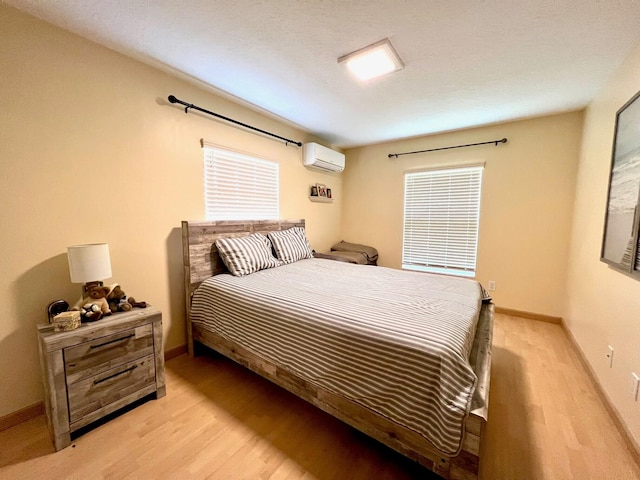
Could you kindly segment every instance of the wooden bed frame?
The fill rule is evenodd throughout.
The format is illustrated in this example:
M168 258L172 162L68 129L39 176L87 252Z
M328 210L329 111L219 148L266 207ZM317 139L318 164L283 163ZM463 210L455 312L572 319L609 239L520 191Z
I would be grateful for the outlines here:
M246 367L366 434L426 467L446 479L458 480L478 478L481 441L487 417L490 377L493 318L493 304L485 304L482 308L470 361L478 377L478 385L473 399L472 410L466 421L461 453L455 456L444 456L420 435L325 389L312 385L297 376L212 332L191 323L190 319L192 295L200 283L211 276L227 272L215 245L215 239L222 237L240 237L256 232L265 233L276 230L284 230L296 226L305 227L305 220L283 220L279 221L240 221L182 222L182 233L187 323L188 350L190 355L194 356L194 341L203 344Z

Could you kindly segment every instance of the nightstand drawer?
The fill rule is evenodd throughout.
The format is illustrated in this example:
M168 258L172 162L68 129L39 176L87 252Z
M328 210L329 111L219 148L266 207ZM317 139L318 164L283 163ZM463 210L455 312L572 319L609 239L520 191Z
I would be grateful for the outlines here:
M130 329L111 335L98 338L92 341L64 349L65 370L68 384L74 383L83 378L92 376L116 366L153 353L153 326L149 324Z
M155 360L153 354L122 365L121 365L88 378L83 379L68 387L69 416L71 424L86 415L146 387L155 383Z

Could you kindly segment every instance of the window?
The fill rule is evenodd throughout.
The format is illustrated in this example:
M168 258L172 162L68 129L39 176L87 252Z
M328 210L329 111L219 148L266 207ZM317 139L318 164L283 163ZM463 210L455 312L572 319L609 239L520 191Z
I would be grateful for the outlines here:
M481 184L483 166L468 167L405 173L405 195L402 268L473 277L475 273L478 237Z
M254 157L248 155L209 146L203 145L204 155L204 180L206 216L208 220L242 220L279 219L279 163Z

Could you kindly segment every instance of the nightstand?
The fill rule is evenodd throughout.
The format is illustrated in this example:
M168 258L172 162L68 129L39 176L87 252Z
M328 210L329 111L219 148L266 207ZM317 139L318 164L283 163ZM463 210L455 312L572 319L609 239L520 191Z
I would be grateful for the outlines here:
M150 306L144 309L135 308L128 312L117 313L92 323L86 323L71 331L55 332L50 324L38 325L39 348L45 393L45 403L48 427L56 450L60 450L71 444L71 433L139 399L154 394L156 398L163 397L166 393L162 344L162 315L159 309Z

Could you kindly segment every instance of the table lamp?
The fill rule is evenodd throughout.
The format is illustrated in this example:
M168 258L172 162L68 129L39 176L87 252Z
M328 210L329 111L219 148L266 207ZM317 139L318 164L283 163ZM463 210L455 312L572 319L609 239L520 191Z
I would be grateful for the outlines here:
M83 295L86 291L88 286L95 284L102 285L101 281L112 276L108 243L97 243L95 244L84 244L71 246L67 248L68 259L71 283L84 283L83 290Z

